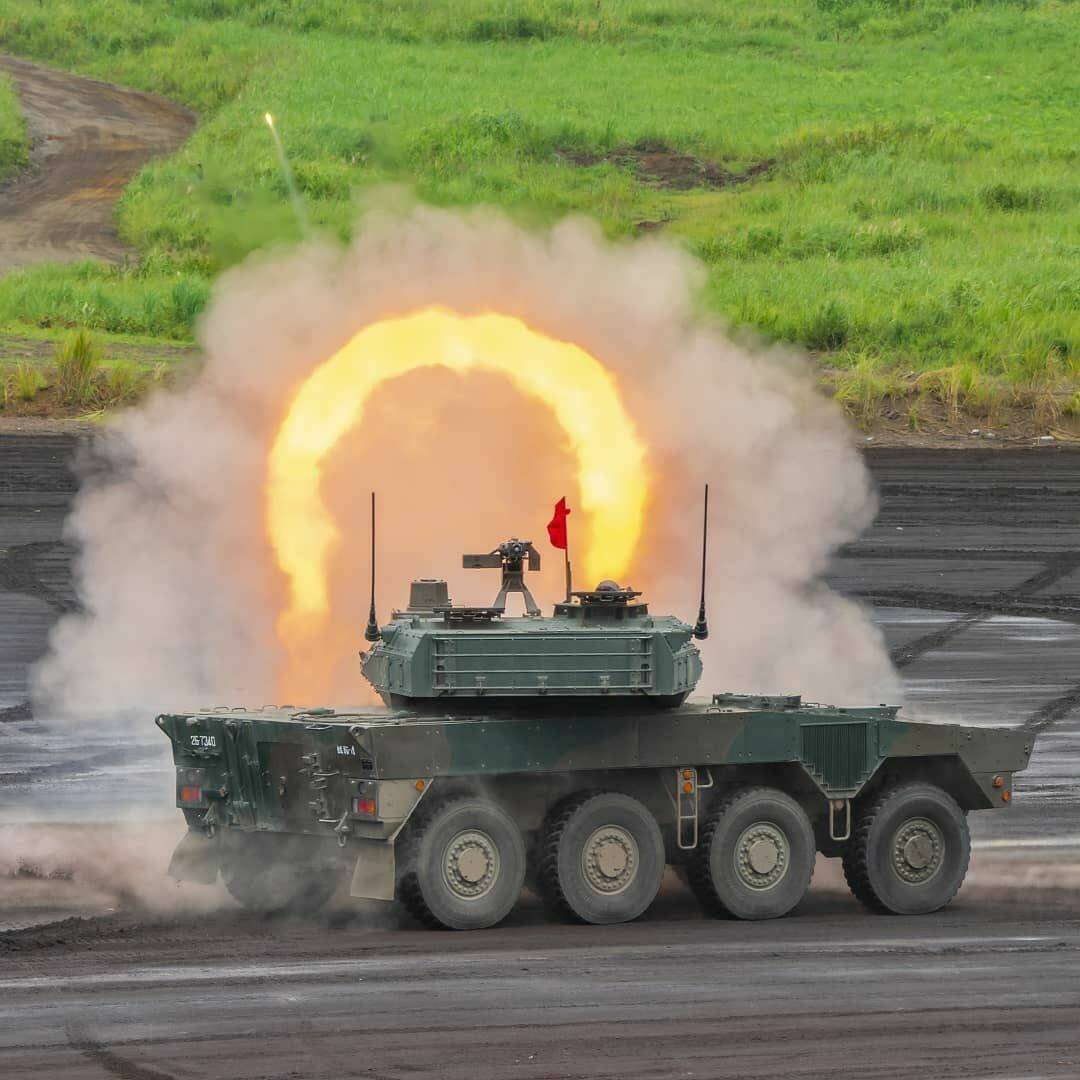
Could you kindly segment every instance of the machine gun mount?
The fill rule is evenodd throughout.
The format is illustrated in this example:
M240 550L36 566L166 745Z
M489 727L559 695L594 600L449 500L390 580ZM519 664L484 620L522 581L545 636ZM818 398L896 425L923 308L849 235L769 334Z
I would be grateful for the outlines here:
M539 616L541 611L524 581L525 568L533 572L539 571L541 564L540 554L529 540L511 538L487 554L463 554L463 569L485 568L502 570L501 587L494 602L488 610L499 615L505 613L508 594L512 592L522 593L527 614L531 616Z

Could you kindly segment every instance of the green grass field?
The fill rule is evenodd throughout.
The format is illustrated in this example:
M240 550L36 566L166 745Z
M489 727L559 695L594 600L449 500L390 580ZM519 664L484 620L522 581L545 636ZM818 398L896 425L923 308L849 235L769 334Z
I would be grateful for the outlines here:
M5 73L0 72L0 183L17 169L23 167L27 162L27 141L25 125L16 95L9 78Z
M390 181L408 183L419 198L440 205L494 204L527 223L544 224L572 212L591 215L615 238L658 230L698 252L711 270L702 304L738 325L821 352L826 366L848 370L854 399L876 379L949 368L1012 386L1075 378L1080 371L1080 72L1080 22L1074 5L1058 0L729 0L538 0L516 4L493 0L305 0L7 0L0 18L0 48L168 95L201 111L203 123L179 155L145 169L117 208L121 232L143 255L134 267L44 267L0 279L0 326L74 327L186 340L215 275L261 245L296 238L297 229L262 115L269 109L277 119L313 222L346 238L365 190ZM665 147L720 165L737 180L726 186L673 190L643 176L633 149Z

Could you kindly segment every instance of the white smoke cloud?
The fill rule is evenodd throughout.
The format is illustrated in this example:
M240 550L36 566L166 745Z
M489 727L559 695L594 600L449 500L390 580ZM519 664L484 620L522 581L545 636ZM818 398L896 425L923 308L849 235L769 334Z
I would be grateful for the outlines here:
M704 271L688 254L658 239L611 245L586 221L567 221L546 234L527 232L491 212L453 213L424 208L367 217L348 250L326 243L255 259L224 276L199 331L206 364L190 383L121 416L96 452L110 465L78 495L68 528L82 549L77 582L87 612L63 618L35 678L35 707L56 716L130 716L145 724L163 708L273 702L284 658L273 628L285 594L263 527L266 454L290 398L305 376L367 323L439 303L466 314L494 311L519 317L541 332L580 344L613 371L648 450L655 481L649 521L632 577L658 611L696 616L701 487L712 484L709 600L712 635L705 645L704 689L799 692L818 700L873 702L898 697L898 684L879 635L857 606L816 583L832 549L856 536L872 519L875 504L868 476L840 412L816 392L810 372L795 356L738 345L694 310ZM366 698L355 655L366 613L367 490L381 494L380 614L404 602L410 577L445 576L459 601L487 602L497 583L459 569L462 550L487 550L513 533L542 540L553 501L564 493L575 505L574 466L555 419L490 373L464 377L432 369L407 376L378 390L359 429L343 440L328 462L322 488L344 534L330 568L334 613L324 646L337 660L330 676L312 677L309 702L352 703ZM535 590L549 602L561 593L560 556L553 552Z

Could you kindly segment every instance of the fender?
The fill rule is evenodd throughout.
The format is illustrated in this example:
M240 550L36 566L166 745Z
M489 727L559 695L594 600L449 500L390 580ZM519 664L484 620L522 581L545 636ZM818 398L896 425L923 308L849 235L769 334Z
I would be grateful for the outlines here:
M178 880L211 885L217 881L221 863L219 845L200 831L188 831L180 841L173 853L168 868L168 875Z

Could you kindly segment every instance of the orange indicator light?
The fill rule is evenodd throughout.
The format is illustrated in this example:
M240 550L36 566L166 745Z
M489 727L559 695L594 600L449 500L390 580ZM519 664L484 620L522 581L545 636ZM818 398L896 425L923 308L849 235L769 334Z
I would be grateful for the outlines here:
M693 793L694 789L694 786L692 782L687 782L683 784L683 792L687 794Z
M682 774L684 780L692 780L694 774L692 769L683 769Z
M1011 791L1006 790L1001 793L1001 797L1003 802L1011 802Z
M422 792L426 786L426 781L422 779L418 779L415 784L416 791Z

